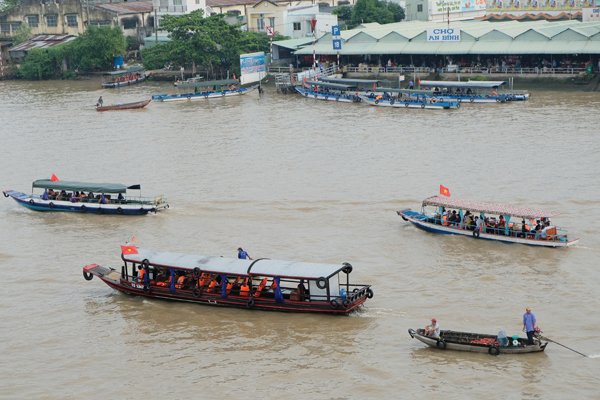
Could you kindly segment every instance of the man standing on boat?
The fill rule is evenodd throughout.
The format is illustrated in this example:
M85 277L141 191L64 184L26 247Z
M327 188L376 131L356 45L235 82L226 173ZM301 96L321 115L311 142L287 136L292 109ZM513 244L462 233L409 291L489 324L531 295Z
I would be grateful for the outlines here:
M534 337L536 325L536 317L528 306L524 315L523 316L523 330L526 331L529 346L534 344Z
M240 247L236 250L238 250L238 259L245 259L252 260L252 259L247 252Z
M100 96L97 102L97 107L102 107L103 105L103 100L102 96Z

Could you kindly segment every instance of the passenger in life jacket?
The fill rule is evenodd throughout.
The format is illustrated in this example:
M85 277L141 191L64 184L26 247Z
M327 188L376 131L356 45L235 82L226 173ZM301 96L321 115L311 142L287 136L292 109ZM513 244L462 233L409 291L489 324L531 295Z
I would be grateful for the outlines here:
M255 293L254 292L254 297L256 297L256 298L260 297L262 291L266 286L268 280L266 277L262 279Z
M219 284L221 279L219 275L216 275L214 279L210 281L208 289L209 293L215 293Z
M226 290L227 295L231 294L232 290L234 291L234 295L235 294L239 293L239 283L241 279L240 275L239 277L238 275L235 280L231 285L231 283L227 283Z
M250 288L248 284L248 279L246 278L243 283L240 287L240 296L243 297L248 297L250 292Z
M183 274L181 274L177 279L175 286L176 289L183 289L185 284L186 278L187 277Z
M207 285L210 280L210 274L202 272L198 280L198 286L199 288L203 288Z
M158 286L165 287L169 287L171 283L171 275L169 271L167 270L165 270L161 275L157 281L156 284Z
M138 276L137 278L138 282L143 283L146 272L146 271L141 264L140 266L139 264L138 269Z

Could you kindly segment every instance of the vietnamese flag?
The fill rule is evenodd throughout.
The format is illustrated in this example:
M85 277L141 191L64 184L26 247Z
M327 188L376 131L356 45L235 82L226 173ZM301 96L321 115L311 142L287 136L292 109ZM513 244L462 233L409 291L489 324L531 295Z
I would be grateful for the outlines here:
M56 182L60 180L59 179L55 174L52 174L51 179L52 182Z
M450 197L450 190L446 187L442 185L440 185L439 192L440 190L440 195L447 196L445 197Z
M123 255L138 254L138 251L136 246L130 245L121 245L121 250Z

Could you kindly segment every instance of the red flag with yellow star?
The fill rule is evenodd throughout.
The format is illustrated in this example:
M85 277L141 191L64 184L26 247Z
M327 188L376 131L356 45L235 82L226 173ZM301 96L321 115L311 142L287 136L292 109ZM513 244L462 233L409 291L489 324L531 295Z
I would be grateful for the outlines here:
M123 255L136 254L138 254L138 251L136 246L132 245L121 245L121 250Z

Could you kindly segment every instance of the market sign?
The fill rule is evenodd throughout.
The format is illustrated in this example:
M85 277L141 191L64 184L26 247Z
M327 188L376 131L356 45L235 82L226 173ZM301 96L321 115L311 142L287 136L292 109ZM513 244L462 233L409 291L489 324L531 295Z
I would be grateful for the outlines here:
M241 84L245 84L259 81L263 79L266 75L266 69L265 56L264 52L255 52L257 53L241 54L240 59L241 76L240 78Z
M431 28L427 29L427 42L459 42L461 39L461 33L460 29L457 29L448 27L446 28Z
M431 15L437 14L460 13L475 11L481 11L486 10L486 0L433 0L431 3ZM499 1L504 1L502 0L487 0L492 2ZM510 0L503 0L508 1Z

